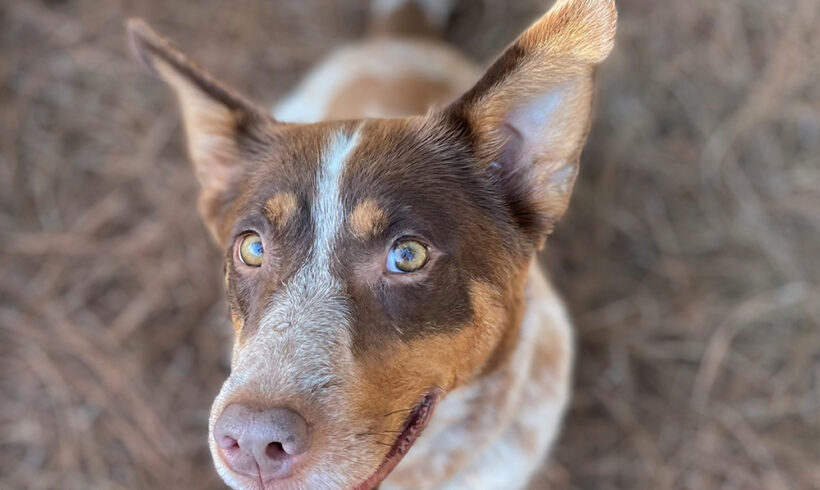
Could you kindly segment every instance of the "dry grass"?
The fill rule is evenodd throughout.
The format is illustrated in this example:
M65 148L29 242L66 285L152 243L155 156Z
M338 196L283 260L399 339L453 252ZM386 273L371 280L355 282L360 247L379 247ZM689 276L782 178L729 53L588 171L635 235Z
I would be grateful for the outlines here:
M582 178L569 216L553 239L547 258L577 320L580 348L574 403L554 461L542 477L559 488L820 489L820 83L820 3L816 0L691 0L684 2L622 0L617 50L601 71L599 116L583 159ZM220 278L220 261L195 213L195 183L183 156L178 116L165 89L140 71L125 51L121 21L130 14L148 17L211 68L264 102L282 94L306 68L341 40L356 38L363 28L364 3L321 0L216 2L117 1L0 1L0 488L220 488L205 446L207 409L225 374L229 335ZM464 0L448 36L475 56L486 59L541 9L540 1Z

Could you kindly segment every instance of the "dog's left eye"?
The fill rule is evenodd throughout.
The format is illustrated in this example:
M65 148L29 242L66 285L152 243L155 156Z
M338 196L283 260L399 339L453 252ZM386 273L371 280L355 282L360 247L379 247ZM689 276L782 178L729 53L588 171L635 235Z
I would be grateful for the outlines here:
M403 273L415 272L422 268L428 261L428 252L426 247L418 241L406 239L397 241L391 248L387 258L387 269L392 272Z
M239 246L239 256L243 263L252 267L259 267L262 263L264 253L264 249L261 238L257 233L247 233L241 240Z

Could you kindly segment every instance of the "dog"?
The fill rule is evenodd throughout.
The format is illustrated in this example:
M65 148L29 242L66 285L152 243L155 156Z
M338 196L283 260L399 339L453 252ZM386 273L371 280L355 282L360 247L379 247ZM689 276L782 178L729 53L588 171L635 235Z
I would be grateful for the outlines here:
M525 489L555 441L570 392L573 355L572 328L566 309L534 258L567 208L591 120L595 69L613 48L617 13L613 0L560 0L510 46L483 75L472 62L437 38L448 15L448 3L434 0L375 0L370 33L362 42L341 48L324 61L270 114L210 75L140 20L129 20L128 32L135 55L174 90L180 104L190 158L201 186L199 208L207 228L225 253L225 283L234 336L230 374L212 405L208 439L217 473L234 489Z

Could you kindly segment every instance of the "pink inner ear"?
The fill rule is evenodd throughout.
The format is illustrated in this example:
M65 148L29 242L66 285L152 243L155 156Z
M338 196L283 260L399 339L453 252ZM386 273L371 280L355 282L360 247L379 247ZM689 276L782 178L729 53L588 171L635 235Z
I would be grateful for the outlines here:
M536 186L533 190L537 194L544 192L568 192L575 176L576 167L572 161L578 143L576 131L586 123L585 118L572 109L573 92L563 85L557 85L546 92L529 99L511 110L505 120L504 128L509 137L504 152L507 165L512 165L507 171L516 174L529 174L535 181L531 183Z
M539 95L530 101L512 110L507 118L507 122L519 132L525 140L536 140L545 133L551 121L555 119L557 110L561 104L562 96L562 90L557 88L544 94Z
M550 231L566 210L578 169L578 156L588 128L591 106L590 78L585 77L573 77L557 83L541 82L546 86L534 91L532 86L509 91L502 100L506 105L502 110L498 131L503 139L503 146L497 162L497 172L506 189L518 219L541 237Z
M520 147L517 153L528 163L543 159L562 158L555 151L560 150L562 137L566 137L567 124L563 119L574 116L570 114L562 114L561 109L566 106L567 91L559 86L535 97L513 108L506 118L506 124L521 136Z

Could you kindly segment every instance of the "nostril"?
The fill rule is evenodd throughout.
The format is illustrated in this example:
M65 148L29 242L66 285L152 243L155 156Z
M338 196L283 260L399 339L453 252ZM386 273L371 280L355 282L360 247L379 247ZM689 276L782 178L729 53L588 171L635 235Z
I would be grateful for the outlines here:
M219 446L223 449L230 450L235 450L239 449L239 445L238 441L234 438L226 435L221 438L218 442Z
M289 457L288 453L287 453L280 442L272 442L267 445L265 453L267 457L276 460L283 460Z

